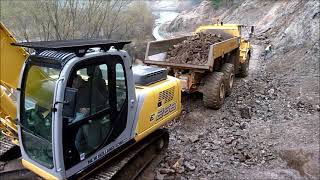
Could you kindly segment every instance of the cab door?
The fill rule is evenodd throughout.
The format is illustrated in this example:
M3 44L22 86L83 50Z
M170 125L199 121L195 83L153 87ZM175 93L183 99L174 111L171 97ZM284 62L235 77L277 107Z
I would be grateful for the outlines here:
M77 91L74 117L63 117L63 149L65 169L67 170L84 160L88 157L112 142L125 130L127 122L128 106L128 96L126 76L122 59L118 56L108 56L85 60L75 65L68 79L67 87L75 89Z

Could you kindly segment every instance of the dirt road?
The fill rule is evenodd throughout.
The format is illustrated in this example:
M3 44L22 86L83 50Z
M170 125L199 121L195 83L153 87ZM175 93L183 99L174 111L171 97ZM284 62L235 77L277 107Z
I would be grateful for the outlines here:
M247 79L237 79L233 93L226 101L225 105L218 111L211 110L204 108L201 99L201 94L184 95L183 100L183 112L181 117L168 126L171 136L169 149L156 171L156 178L161 179L213 179L221 179L225 178L232 179L314 179L320 178L319 169L319 105L306 99L304 95L297 97L292 97L291 91L296 92L297 88L290 78L283 77L274 70L276 56L266 59L262 56L264 52L260 45L255 44L253 52L251 74Z

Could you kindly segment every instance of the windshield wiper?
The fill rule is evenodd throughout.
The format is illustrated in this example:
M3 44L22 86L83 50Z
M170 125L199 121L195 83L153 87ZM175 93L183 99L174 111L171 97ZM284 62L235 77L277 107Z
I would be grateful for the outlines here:
M24 126L23 124L22 126L22 123L18 121L16 121L17 125L19 125L22 129L31 134L37 137L37 138L41 138L39 139L49 142L51 145L51 142L47 139L38 134Z

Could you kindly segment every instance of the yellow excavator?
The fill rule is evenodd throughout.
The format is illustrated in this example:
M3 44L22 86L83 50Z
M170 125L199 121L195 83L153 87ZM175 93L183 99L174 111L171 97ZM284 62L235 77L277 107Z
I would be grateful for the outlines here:
M129 54L122 48L130 42L123 41L97 40L86 40L31 42L18 43L1 22L0 31L1 44L0 53L1 57L0 86L1 95L0 114L0 130L5 136L0 139L0 179L17 179L36 178L35 174L45 179L76 179L85 177L91 179L133 179L163 150L168 146L169 133L160 127L180 114L181 110L181 91L191 92L198 91L203 93L204 105L209 108L218 109L222 106L225 96L230 94L233 84L234 75L247 76L251 51L250 42L242 37L242 30L247 30L250 38L254 31L253 27L248 31L249 27L235 24L220 24L201 26L194 32L207 32L221 35L225 41L210 45L208 52L208 62L204 65L179 64L166 61L166 53L170 47L186 39L187 37L175 38L161 41L149 42L146 53L145 64L159 66L133 66ZM28 54L24 48L32 49L34 53Z
M1 82L0 129L2 133L0 144L0 179L13 179L18 176L23 179L26 172L31 172L45 179L68 179L89 177L96 179L104 179L119 178L132 179L162 150L167 147L169 137L168 132L160 127L180 114L181 110L181 87L179 79L167 75L167 69L145 66L133 66L129 54L122 48L130 42L122 41L100 40L78 40L17 43L7 28L1 23L0 29L1 41L1 74L0 78ZM24 166L17 170L12 167L11 162L18 162ZM25 48L31 49L33 53L28 54Z

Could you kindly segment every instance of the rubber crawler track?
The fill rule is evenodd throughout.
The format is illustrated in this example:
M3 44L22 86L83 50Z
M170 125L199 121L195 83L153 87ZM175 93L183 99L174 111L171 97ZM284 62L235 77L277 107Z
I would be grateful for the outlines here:
M10 140L5 137L3 137L2 139L1 137L0 144L0 158L1 160L2 156L4 156L9 150L15 146L16 145L12 144Z
M125 179L135 179L147 166L154 158L167 148L168 144L169 137L169 133L165 129L160 129L150 135L139 143L130 148L125 152L117 156L117 158L103 167L99 168L97 171L85 178L86 179L94 180ZM164 140L164 144L163 148L159 149L158 146L159 142L162 138ZM119 158L124 157L126 158Z
M135 179L147 166L150 162L167 148L169 139L169 133L164 129L158 129L153 133L140 142L139 142L123 152L116 156L113 160L94 171L91 174L81 177L81 179L100 180L108 180L113 179L117 180L122 179ZM2 172L0 168L0 180L3 178L8 179L19 179L23 176L23 179L32 179L36 177L36 175L29 171L25 169L19 169ZM3 147L12 147L4 151L2 147L4 153L8 152L14 145L10 146L9 144ZM163 147L161 148L158 147L161 140L163 140ZM6 144L9 141L5 140Z

